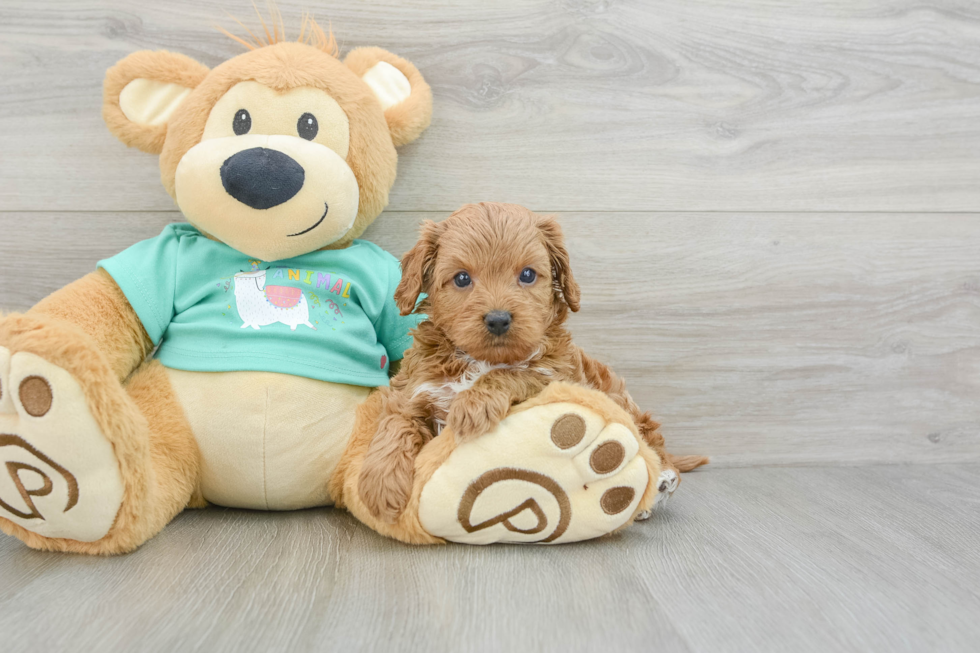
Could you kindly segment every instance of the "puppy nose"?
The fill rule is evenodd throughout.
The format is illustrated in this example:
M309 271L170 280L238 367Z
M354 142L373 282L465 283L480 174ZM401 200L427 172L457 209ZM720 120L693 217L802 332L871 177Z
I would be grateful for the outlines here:
M510 312L502 311L492 311L485 315L484 320L487 330L491 333L498 336L502 335L508 331L511 325L512 320L512 316Z
M299 163L289 156L277 150L259 147L255 147L238 152L225 160L220 169L221 180L227 193L240 202L254 209L268 209L283 203L295 196L304 185L305 171Z

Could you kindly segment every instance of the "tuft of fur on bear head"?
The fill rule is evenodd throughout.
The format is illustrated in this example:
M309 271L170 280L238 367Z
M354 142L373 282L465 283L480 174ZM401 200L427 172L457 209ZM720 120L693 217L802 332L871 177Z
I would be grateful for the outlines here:
M251 50L210 69L186 56L165 51L132 53L108 71L105 79L103 115L112 133L126 144L160 156L161 180L188 221L201 231L250 256L267 261L286 259L319 249L344 247L360 235L386 206L398 165L395 147L415 140L430 123L431 90L413 64L378 47L357 48L342 61L336 57L336 42L308 18L297 42L285 42L275 23L265 42L244 43Z

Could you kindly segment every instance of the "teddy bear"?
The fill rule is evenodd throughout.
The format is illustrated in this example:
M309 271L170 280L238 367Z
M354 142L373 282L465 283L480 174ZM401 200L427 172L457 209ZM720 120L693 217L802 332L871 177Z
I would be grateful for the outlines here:
M402 316L392 297L401 277L397 259L359 237L384 209L397 172L397 147L416 140L431 122L432 91L413 64L378 47L356 48L340 60L334 38L307 19L298 41L286 41L277 27L213 70L179 53L141 51L125 57L105 74L103 115L110 130L122 143L159 156L160 179L186 220L97 264L95 271L51 294L25 313L0 318L0 529L36 549L109 555L130 552L159 532L181 511L210 504L247 509L286 510L333 505L345 507L372 529L407 542L563 542L596 537L622 528L654 503L661 466L626 413L601 392L558 383L512 411L492 434L461 446L450 435L432 441L418 457L412 499L398 523L374 520L357 497L356 480L377 422L379 392L408 347L421 315ZM618 469L598 473L582 463L612 429L624 440L626 455ZM561 431L574 414L577 433Z

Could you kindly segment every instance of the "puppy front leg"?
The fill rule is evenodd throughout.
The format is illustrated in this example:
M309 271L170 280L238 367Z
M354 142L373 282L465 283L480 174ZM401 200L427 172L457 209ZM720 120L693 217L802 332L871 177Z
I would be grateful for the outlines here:
M492 371L482 377L470 388L459 393L451 404L447 417L447 426L451 428L458 442L470 440L493 430L508 413L511 407L528 399L541 392L545 384L543 380L530 372L501 369Z
M413 484L415 459L422 447L433 436L424 425L425 416L416 402L403 402L401 397L393 396L386 403L377 430L363 461L358 481L358 489L361 499L373 516L387 523L394 523L405 508L410 497Z

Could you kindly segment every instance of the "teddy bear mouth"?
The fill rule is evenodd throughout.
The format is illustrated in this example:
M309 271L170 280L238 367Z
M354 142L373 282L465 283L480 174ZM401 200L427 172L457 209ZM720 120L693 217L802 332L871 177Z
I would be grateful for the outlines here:
M302 235L307 233L311 231L317 227L323 222L327 215L329 208L328 204L326 202L324 203L325 209L321 217L316 223L304 230L296 233L287 235L287 237L292 237Z

